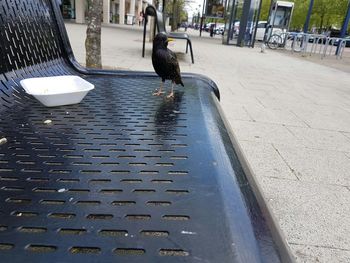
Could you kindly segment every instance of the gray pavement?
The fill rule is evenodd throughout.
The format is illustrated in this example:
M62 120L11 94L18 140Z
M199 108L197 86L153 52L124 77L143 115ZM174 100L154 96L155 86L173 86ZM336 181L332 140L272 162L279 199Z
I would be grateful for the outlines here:
M191 64L189 54L184 54L186 41L176 40L169 48L179 53L181 72L200 73L213 79L219 86L221 93L221 107L232 129L239 148L249 165L256 184L280 228L297 262L350 262L350 73L350 63L346 58L342 61L309 59L269 50L262 54L259 49L240 48L222 45L220 38L198 37L192 36L195 64ZM142 36L141 28L134 26L109 26L102 29L102 61L105 68L153 71L151 60L151 43L146 44L146 58L141 58ZM84 64L84 55L85 25L66 24L73 49L78 61Z

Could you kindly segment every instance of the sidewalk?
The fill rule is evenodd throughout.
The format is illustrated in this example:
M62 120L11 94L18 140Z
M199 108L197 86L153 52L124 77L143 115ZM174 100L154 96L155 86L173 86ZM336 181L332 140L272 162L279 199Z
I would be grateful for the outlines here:
M218 84L221 94L221 105L241 148L251 167L256 180L295 257L298 262L350 262L350 73L350 64L343 63L340 70L322 65L300 58L269 50L261 54L259 49L238 48L221 44L221 38L192 37L195 64L191 64L189 54L185 54L185 41L178 40L168 48L181 53L178 55L182 72L200 73L211 78ZM133 31L131 26L125 27L104 27L102 31L102 60L104 66L109 68L153 71L151 59L151 43L146 44L146 58L141 58L142 38L141 27ZM86 26L67 23L67 28L73 49L78 61L84 63L85 57L84 44Z

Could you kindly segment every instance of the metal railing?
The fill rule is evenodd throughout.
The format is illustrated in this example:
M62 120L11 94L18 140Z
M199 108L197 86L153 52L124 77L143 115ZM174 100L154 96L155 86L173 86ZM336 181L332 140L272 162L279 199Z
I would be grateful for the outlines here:
M344 51L347 43L350 43L350 38L344 38L328 37L324 35L318 34L297 33L293 32L286 32L279 35L283 43L279 43L279 47L289 50L293 53L295 52L300 53L305 56L319 55L321 59L322 59L328 56L336 56L336 59L342 59ZM275 34L268 39L271 39Z

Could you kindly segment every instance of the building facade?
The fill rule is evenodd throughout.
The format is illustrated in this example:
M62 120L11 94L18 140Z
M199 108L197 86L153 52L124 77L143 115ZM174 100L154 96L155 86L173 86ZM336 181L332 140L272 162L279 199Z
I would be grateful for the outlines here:
M103 23L130 24L138 24L142 19L141 15L144 9L148 2L141 0L103 0ZM85 23L86 21L88 6L88 0L58 0L62 14L64 19L69 19L74 21L77 23Z

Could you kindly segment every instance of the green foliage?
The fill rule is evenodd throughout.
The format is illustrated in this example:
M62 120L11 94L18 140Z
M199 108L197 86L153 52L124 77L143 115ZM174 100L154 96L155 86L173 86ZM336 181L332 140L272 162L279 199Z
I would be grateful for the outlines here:
M260 17L260 20L265 21L268 19L269 12L271 1L272 0L262 0L262 5Z
M217 23L224 24L225 22L226 21L222 18L206 18L205 21L205 23Z
M188 15L186 11L185 10L185 0L165 0L165 11L168 16L172 18L171 19L175 18L175 25L183 21L187 21L188 17ZM175 7L174 5L175 3Z
M343 22L347 10L348 0L314 0L314 5L310 22L310 28L315 27L319 29L336 28L340 28ZM302 29L305 22L306 17L310 2L310 0L293 0L289 1L295 3L290 29ZM261 13L260 20L267 20L270 8L271 0L262 0L262 8Z

